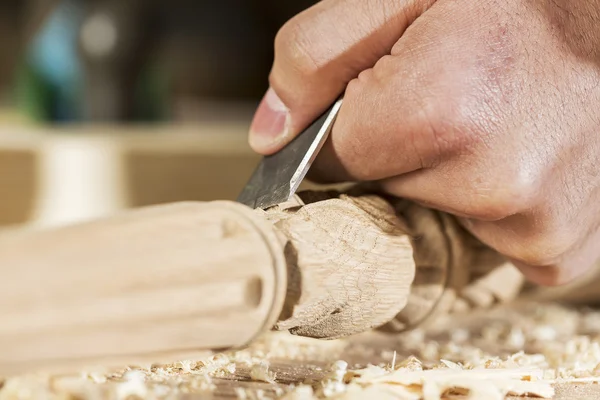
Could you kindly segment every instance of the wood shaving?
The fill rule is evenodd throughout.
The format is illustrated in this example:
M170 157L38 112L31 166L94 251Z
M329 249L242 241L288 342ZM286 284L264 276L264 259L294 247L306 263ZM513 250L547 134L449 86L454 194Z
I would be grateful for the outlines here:
M345 393L347 389L345 379L348 372L348 363L342 360L338 360L331 365L329 369L329 373L322 379L318 392L323 397L328 398Z
M311 386L305 385L300 385L282 397L282 400L316 400L318 399L315 395L313 390Z
M116 397L120 400L126 400L132 398L146 399L149 390L146 384L146 375L142 371L134 370L123 374L124 382L118 385L116 389Z
M259 363L253 366L250 371L250 378L256 381L260 381L270 383L275 383L276 376L273 372L269 370L270 365L268 361L264 360Z
M442 363L446 368L431 369L420 371L411 370L407 368L401 368L383 373L378 376L363 377L360 370L354 371L356 378L352 381L362 386L377 385L399 385L427 400L440 399L447 392L461 392L466 391L475 399L502 399L509 395L523 395L527 394L547 398L552 398L554 392L550 384L539 381L543 375L543 371L539 369L524 368L506 369L488 369L484 368L464 369L458 364L446 361Z
M412 399L437 400L446 395L457 395L484 400L499 400L511 395L561 399L584 398L600 398L600 374L600 312L588 309L573 309L553 304L521 303L454 318L429 329L417 329L396 336L373 332L346 339L327 341L302 338L279 332L268 334L244 350L217 354L202 360L183 360L172 364L140 366L111 371L91 370L71 376L22 376L10 378L0 385L0 400L24 400L33 399L56 400L146 399L167 400L183 398L187 394L204 393L215 398L312 400L321 399ZM582 390L598 390L591 394Z

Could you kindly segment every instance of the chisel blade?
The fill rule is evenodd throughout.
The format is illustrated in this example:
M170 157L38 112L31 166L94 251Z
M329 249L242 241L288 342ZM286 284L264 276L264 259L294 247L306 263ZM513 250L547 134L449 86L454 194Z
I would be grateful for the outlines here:
M329 135L342 103L342 99L338 99L324 114L280 151L272 155L266 156L261 161L236 201L251 207L265 209L277 204L290 200L298 188Z

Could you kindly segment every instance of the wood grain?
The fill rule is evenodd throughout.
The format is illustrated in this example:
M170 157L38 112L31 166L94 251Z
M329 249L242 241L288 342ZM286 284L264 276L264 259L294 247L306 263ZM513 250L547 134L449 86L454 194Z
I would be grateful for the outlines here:
M128 357L131 361L154 354L194 352L198 349L215 349L243 346L275 323L284 301L287 274L282 249L270 225L243 206L233 203L214 203L204 204L185 203L174 205L158 206L123 214L113 218L61 229L0 236L0 266L3 276L0 286L0 373L59 366L77 361L88 363L112 357Z
M0 267L5 277L0 283L0 313L3 317L0 333L0 373L5 373L127 359L134 360L200 350L211 350L241 346L272 326L303 335L332 338L365 331L386 323L405 306L415 267L409 239L389 203L376 196L342 196L311 203L291 203L266 211L255 211L234 202L182 203L149 207L86 223L60 228L6 233L0 236Z
M0 235L0 267L5 277L0 283L0 313L4 318L0 330L0 373L97 361L139 359L242 346L270 327L304 336L331 339L343 337L377 328L387 332L402 332L416 327L436 325L441 319L487 309L517 298L523 286L523 278L513 266L469 235L453 217L409 202L378 194L363 186L344 192L302 192L291 201L262 212L232 202L180 203L144 208L86 224L37 232L24 232Z

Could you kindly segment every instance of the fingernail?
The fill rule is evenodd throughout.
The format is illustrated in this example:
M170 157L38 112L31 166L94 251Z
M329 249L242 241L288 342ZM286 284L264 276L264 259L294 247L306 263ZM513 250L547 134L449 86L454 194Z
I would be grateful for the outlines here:
M288 133L290 121L290 114L289 110L280 99L277 95L274 90L270 88L266 93L257 110L251 125L249 138L251 146L256 150L267 150L283 140Z

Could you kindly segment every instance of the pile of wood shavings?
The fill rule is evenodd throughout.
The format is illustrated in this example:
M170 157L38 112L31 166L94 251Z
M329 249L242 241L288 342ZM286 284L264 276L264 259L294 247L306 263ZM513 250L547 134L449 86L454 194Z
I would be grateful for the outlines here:
M485 400L503 399L508 395L566 399L561 393L561 385L575 383L585 387L600 381L600 312L591 310L575 310L552 304L523 303L500 308L477 315L454 316L426 331L417 329L402 335L391 336L373 332L345 340L323 341L296 337L274 332L243 351L218 354L202 361L184 361L166 365L138 366L112 372L87 372L79 376L21 377L10 379L1 384L0 400L33 399L109 399L122 400L149 399L181 399L190 394L208 394L217 398L264 399L353 399L373 397L379 399L439 399L454 395Z
M520 396L526 395L551 399L554 395L554 390L550 382L543 380L543 372L540 368L515 366L509 367L498 367L494 365L484 365L472 368L466 368L462 365L442 359L440 364L429 369L424 368L420 360L410 357L397 366L383 367L371 365L365 368L334 373L331 377L321 380L316 390L301 387L286 395L285 399L311 399L334 398L343 400L373 396L379 399L436 400L451 395L466 395L468 399L497 400L505 399L507 395Z

